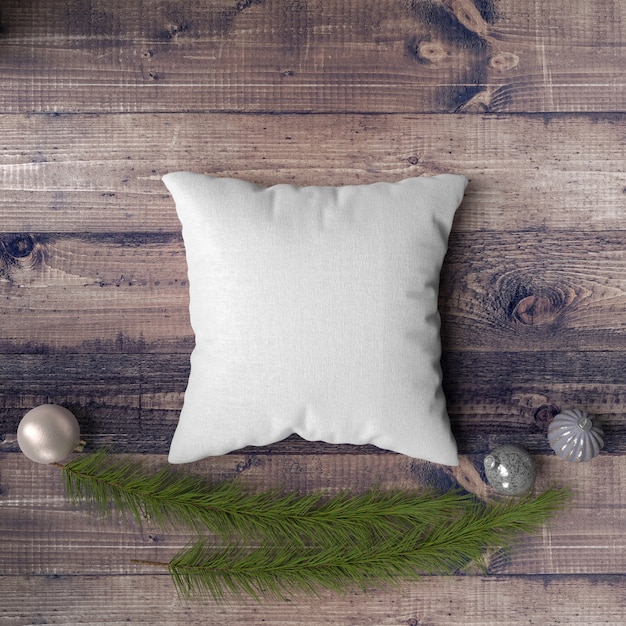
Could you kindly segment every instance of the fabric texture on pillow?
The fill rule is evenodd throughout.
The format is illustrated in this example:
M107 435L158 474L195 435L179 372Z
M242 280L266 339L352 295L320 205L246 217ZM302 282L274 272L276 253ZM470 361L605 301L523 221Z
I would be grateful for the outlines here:
M255 445L268 445L295 433L307 440L333 443L364 444L447 465L458 465L457 446L451 431L442 387L440 329L438 306L439 276L455 211L459 206L468 179L452 174L407 179L399 182L339 187L299 187L281 184L267 188L239 180L177 171L162 178L173 197L182 226L188 268L191 322L196 340L183 407L169 453L170 463L185 463Z

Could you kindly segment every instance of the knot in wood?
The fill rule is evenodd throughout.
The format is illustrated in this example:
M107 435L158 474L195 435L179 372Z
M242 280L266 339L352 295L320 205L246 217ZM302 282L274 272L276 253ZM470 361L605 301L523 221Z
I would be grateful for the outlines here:
M26 234L10 235L2 238L2 247L6 255L14 259L19 259L24 258L30 255L35 247L35 240L33 236Z
M0 237L0 255L7 268L14 267L12 268L32 269L36 267L42 262L44 257L43 246L33 235L27 234L13 234Z
M553 322L559 315L564 307L563 300L558 292L545 292L543 293L531 294L518 302L513 311L514 318L519 322L525 325L534 326Z
M548 427L553 418L560 413L560 408L554 404L544 404L537 408L534 413L534 418L535 424L539 431L543 433L547 433Z
M431 63L435 63L444 59L447 55L447 51L441 43L434 41L421 41L417 46L416 53L420 59Z
M519 57L515 54L507 52L500 52L490 57L489 62L490 67L501 72L507 71L516 67L519 63Z
M415 36L408 39L406 44L408 53L414 60L423 65L427 65L434 64L443 60L450 55L448 50L443 42L438 40L433 41L430 36L422 37Z
M550 284L545 282L540 275L521 275L517 272L512 272L500 277L495 283L496 291L494 305L504 314L509 322L528 327L535 327L551 325L556 323L565 310L576 298L575 290L567 286Z

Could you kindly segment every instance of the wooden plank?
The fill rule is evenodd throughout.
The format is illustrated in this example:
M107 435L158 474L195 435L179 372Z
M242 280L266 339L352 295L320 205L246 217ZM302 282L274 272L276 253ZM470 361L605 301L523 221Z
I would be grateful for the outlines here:
M71 505L64 497L60 472L57 468L33 464L20 454L2 454L0 458L2 493L0 497L0 530L5 541L0 558L0 569L5 575L20 576L151 574L152 567L131 564L132 559L167 561L193 538L193 533L179 528L168 532L148 524L143 528L116 515L109 519L103 519ZM623 574L626 564L626 546L623 535L626 513L623 484L626 477L626 458L601 455L588 464L574 465L552 456L537 456L537 489L553 484L572 487L574 495L567 509L552 520L542 533L522 538L512 553L493 555L488 569L491 575ZM242 453L213 458L187 467L191 470L218 480L239 477L251 490L279 486L302 493L317 489L332 493L346 489L362 490L373 485L383 488L428 486L444 490L461 486L484 497L490 494L481 467L483 457L463 457L459 468L451 469L397 455L247 455ZM164 457L143 455L142 461L160 468L165 461Z
M186 381L181 368L172 365L173 358L159 362L161 371L171 375L175 382L144 384L140 374L125 384L122 376L109 383L112 391L103 390L91 391L89 377L71 382L65 381L57 387L55 382L28 387L17 374L17 384L3 395L0 410L0 452L17 452L16 432L20 420L27 411L40 404L51 402L66 406L77 416L84 438L88 440L91 447L108 446L120 452L133 453L167 453L180 413ZM446 386L451 423L461 454L483 454L497 445L514 442L537 454L552 453L546 437L548 420L562 408L582 407L598 420L605 432L604 453L613 455L626 453L626 434L623 417L626 400L622 385L546 385L540 382L533 386L517 383L513 386L505 385L501 380L490 385L456 389ZM270 445L244 449L246 453L280 455L316 455L393 454L373 446L334 445L321 442L308 442L293 434L284 440ZM116 372L117 362L112 358L103 368L109 366ZM72 357L60 364L71 366ZM87 360L74 359L78 367ZM468 368L465 375L470 376L472 369ZM53 361L54 370L59 361ZM124 372L132 372L129 366Z
M67 405L82 419L86 433L101 443L114 442L126 451L165 452L178 417L189 370L189 357L194 341L188 318L188 298L182 242L179 235L102 235L14 236L3 239L4 266L1 292L7 303L2 310L0 432L14 433L21 415L32 406L51 401ZM581 406L600 417L607 433L607 450L614 453L626 451L626 431L621 417L626 409L621 311L625 305L621 287L626 247L622 233L586 235L563 233L552 240L544 235L539 252L534 248L536 233L506 233L495 242L491 233L455 234L444 271L442 292L444 385L454 428L463 453L481 452L494 443L514 436L535 452L548 452L542 408ZM306 445L294 438L272 451L300 451ZM314 452L328 450L324 445L311 448Z
M130 234L65 236L9 234L0 237L0 291L8 304L2 307L3 327L0 340L0 353L38 353L63 352L102 353L189 352L194 342L188 314L189 301L185 253L180 233L169 235Z
M538 390L513 390L509 395L502 393L500 398L489 397L490 393L497 394L493 389L477 390L474 396L453 396L449 407L452 429L462 454L481 454L498 445L513 441L539 455L552 452L546 438L547 426L543 414L556 415L555 407L584 407L599 421L605 432L605 454L622 454L626 451L626 437L623 424L624 394L616 393L614 403L607 406L612 395L603 396L595 387L579 388L544 395ZM21 417L34 406L50 402L58 403L69 408L77 415L85 437L93 447L108 446L125 453L167 453L182 406L183 392L131 393L125 392L115 395L86 395L84 387L73 394L37 393L6 394L0 412L0 452L17 452L16 430ZM385 455L390 453L374 446L339 445L307 441L293 435L282 441L265 446L243 449L251 454L283 455L288 454L314 455L318 454L341 455L366 454ZM558 405L554 401L569 400Z
M539 487L553 482L572 486L576 493L570 508L551 523L543 534L524 539L507 561L498 555L493 559L489 576L429 578L391 590L373 586L366 591L339 595L322 593L320 599L297 595L259 605L244 600L222 605L180 600L167 576L127 563L134 556L158 559L167 558L190 537L148 527L142 530L133 523L115 518L105 522L71 507L63 496L59 473L55 468L32 464L21 455L1 455L0 529L5 542L0 557L0 587L3 591L2 622L9 624L50 620L102 624L129 620L155 624L167 624L177 621L221 624L244 619L273 624L297 623L307 614L307 623L438 624L556 624L560 623L621 624L626 614L624 599L626 576L606 572L623 571L626 554L623 538L625 508L623 498L624 458L601 457L588 464L574 466L551 457L537 457ZM416 462L400 455L338 457L264 456L229 455L194 464L192 469L220 480L239 476L252 489L279 484L303 493L321 487L331 492L348 487L358 490L379 482L382 487L428 485L449 489L457 480L475 493L485 491L475 460L465 459L454 473L427 463ZM160 465L164 458L143 456L145 463ZM312 601L317 605L312 619L309 606Z
M315 598L297 596L259 604L249 601L239 601L226 604L186 601L177 598L166 576L67 576L51 575L27 577L0 576L0 587L4 593L0 616L4 626L22 626L26 623L119 624L127 622L164 626L175 624L204 624L210 626L239 623L261 623L271 626L319 625L428 626L494 626L509 625L554 626L562 624L583 624L587 626L622 626L626 620L626 610L623 599L626 592L626 576L589 576L491 577L453 577L429 578L412 585L401 585L392 591L373 588L340 596L324 593Z
M606 436L606 451L613 454L626 452L626 430L622 419L626 405L623 357L619 352L612 356L601 352L576 352L528 353L527 357L505 352L500 354L482 353L445 353L443 362L444 382L453 429L463 453L483 452L491 446L514 439L535 452L549 452L545 435L548 415L553 416L561 408L582 407L601 420ZM83 432L93 444L111 444L126 452L165 452L178 419L189 370L188 354L125 353L93 354L45 354L5 355L0 362L2 389L0 412L0 433L4 433L4 446L14 445L14 433L23 414L32 407L47 402L61 403L74 412L83 426ZM261 448L274 453L353 453L350 447L305 442L295 436L283 443Z
M500 231L580 229L584 232L622 230L626 207L624 153L625 114L586 116L472 116L460 115L424 116L387 115L367 116L324 115L314 116L157 114L153 115L75 115L0 116L3 149L0 153L0 209L3 232L179 232L180 228L172 201L159 178L169 171L183 169L244 178L260 184L286 183L339 185L396 180L425 173L454 172L466 174L471 180L454 226L455 232L481 230Z
M626 16L622 3L606 0L591 6L583 0L553 0L548 10L540 0L528 0L521 11L519 1L419 0L413 2L312 0L302 4L283 0L234 2L223 0L205 5L189 1L174 4L147 0L138 5L115 0L99 5L87 0L59 0L25 5L19 0L3 3L3 30L0 47L2 73L10 78L0 93L0 112L264 111L269 112L441 112L622 111L626 93L622 70L626 63L626 49L621 35Z
M513 439L535 452L549 452L545 436L548 418L565 408L582 407L600 420L606 435L606 452L620 455L626 451L624 361L622 353L587 352L473 353L443 353L444 384L452 425L461 451L468 454L484 452L491 446ZM14 433L23 414L37 404L52 402L66 406L78 416L85 436L94 444L114 444L117 450L129 452L166 452L178 419L189 370L189 354L148 353L60 354L5 355L0 361L2 392L0 407L0 433L4 433L4 447L15 449ZM295 436L283 443L261 448L257 451L280 453L353 453L361 448L305 442Z
M184 246L180 233L78 234L0 234L0 292L8 304L2 307L3 328L0 338L0 354L64 352L81 353L189 353L194 341L188 314L189 297ZM626 321L618 313L626 309L622 280L626 270L626 236L625 231L588 233L562 231L557 234L511 231L494 237L493 233L453 233L441 277L440 306L443 317L443 346L449 352L498 351L539 352L586 350L623 351L626 346Z
M0 526L5 542L0 557L0 583L5 599L0 610L3 624L51 621L117 623L126 620L154 624L168 624L177 621L222 624L245 620L281 625L300 622L306 614L307 623L320 624L458 624L493 625L503 623L556 624L560 623L621 624L625 617L626 576L594 572L623 571L625 551L622 534L624 517L623 482L626 478L624 458L601 457L586 465L572 466L554 458L538 458L539 486L553 481L574 486L578 493L571 509L555 520L544 534L524 540L510 560L494 559L490 576L427 578L416 584L402 584L395 590L372 588L340 596L323 592L320 598L294 596L260 605L239 601L221 605L179 599L166 575L129 567L128 560L135 554L159 559L184 544L185 535L168 535L114 519L106 523L71 508L61 494L58 469L34 465L19 455L0 456L2 484ZM194 469L221 478L240 476L252 489L278 484L302 492L321 487L332 491L348 487L359 489L380 481L383 487L431 484L442 487L452 486L454 476L472 491L483 489L476 467L468 458L453 476L430 464L415 462L399 455L348 457L279 457L231 455L195 464ZM143 457L146 462L163 462L157 457ZM538 570L558 573L527 575Z
M549 350L623 350L626 319L620 315L626 308L623 298L624 252L625 245L619 233L609 232L592 233L556 231L532 232L510 232L503 233L453 233L450 239L447 257L441 276L440 301L444 323L444 348L455 351L492 350L497 346L506 351L531 352Z

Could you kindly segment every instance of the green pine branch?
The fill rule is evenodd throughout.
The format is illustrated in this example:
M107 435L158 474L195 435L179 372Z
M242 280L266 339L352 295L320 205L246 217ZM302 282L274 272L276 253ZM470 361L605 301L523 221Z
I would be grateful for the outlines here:
M284 494L275 489L249 494L238 480L212 483L201 477L183 473L168 467L155 471L148 470L139 463L113 460L103 451L70 461L63 469L66 491L73 501L86 504L100 512L109 512L112 506L142 523L147 519L163 527L183 525L201 533L209 531L229 539L239 536L255 539L288 540L304 544L326 544L335 542L364 541L413 528L424 528L440 523L440 519L454 519L464 514L472 503L471 496L452 491L442 494L426 490L399 490L391 491L372 489L362 494L341 493L330 497L318 492L302 495L291 493Z
M227 540L227 547L211 546L204 537L166 564L151 563L168 568L178 592L187 597L206 596L222 600L227 594L248 595L257 599L303 590L309 592L327 589L338 591L375 584L391 584L428 575L455 573L473 563L484 567L487 553L511 546L521 533L534 532L567 502L568 492L550 488L537 496L486 503L469 494L452 491L439 495L430 491L372 489L363 494L340 493L331 497L320 492L303 495L270 490L249 494L238 480L217 483L167 467L154 471L134 462L120 462L103 452L79 457L62 467L67 492L71 499L106 513L113 507L143 523L146 519L163 527L187 526L203 537L209 531Z
M484 556L488 550L509 548L521 533L532 532L546 522L554 512L562 508L568 496L564 490L548 489L537 497L486 505L477 503L464 515L451 520L440 519L439 523L426 532L421 528L414 528L402 533L393 533L375 540L302 548L290 543L278 545L265 544L256 549L233 546L215 549L203 540L179 553L167 566L178 592L184 597L210 597L218 601L230 594L237 596L247 595L259 601L267 597L277 597L299 591L316 593L323 589L340 592L375 584L393 585L405 581L417 580L425 575L455 574L473 563L484 566Z

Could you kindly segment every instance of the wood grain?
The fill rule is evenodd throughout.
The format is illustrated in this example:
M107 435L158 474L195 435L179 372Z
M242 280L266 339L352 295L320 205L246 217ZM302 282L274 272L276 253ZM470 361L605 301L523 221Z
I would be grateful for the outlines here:
M488 112L621 111L626 97L622 68L626 65L626 51L621 34L626 18L623 3L608 0L591 9L585 0L553 0L548 8L539 0L526 0L522 10L516 0L485 1L474 4L470 0L360 1L309 0L305 3L288 0L244 1L222 0L205 5L145 0L139 12L134 5L118 0L99 3L83 0L39 2L16 0L3 2L3 31L0 41L3 73L11 79L0 93L0 112L264 111L269 112Z
M172 201L159 178L167 172L183 169L244 178L260 184L286 183L344 185L405 178L426 173L457 172L471 178L464 201L455 221L454 231L567 230L598 231L624 230L623 215L626 209L624 145L626 134L626 114L596 116L362 115L208 115L200 114L0 116L3 149L0 153L2 231L10 233L101 232L105 233L180 232Z
M63 402L80 417L84 433L103 443L115 442L123 450L165 452L181 407L194 340L188 317L188 289L183 244L179 234L7 235L2 240L2 293L12 305L3 310L0 371L3 393L0 405L0 432L15 433L18 421L28 408L47 401ZM626 409L623 322L617 313L625 307L622 279L626 269L625 243L622 233L542 235L538 252L535 232L507 232L494 242L492 233L455 233L442 275L441 297L444 383L454 428L463 453L483 452L492 444L513 437L535 452L550 451L545 436L547 422L539 417L542 407L584 406L601 419L607 434L607 450L615 454L626 450L626 431L621 417ZM271 450L294 451L307 447L297 437ZM332 448L317 445L314 452Z
M3 314L4 330L0 350L10 353L12 341L28 352L27 336L32 348L84 351L188 351L191 332L188 317L188 288L184 247L180 233L168 235L141 234L117 235L0 235L0 274L3 280L2 293L15 304ZM615 315L626 307L622 278L626 269L626 236L622 233L564 233L552 236L510 231L494 240L493 233L453 233L442 274L440 300L444 323L444 346L452 350L469 351L504 349L520 351L623 350L625 321Z
M3 312L3 329L0 352L117 352L188 352L194 342L188 316L189 294L184 246L180 233L162 234L136 233L118 234L0 234L0 274L3 294L13 304ZM626 347L626 321L615 315L626 308L623 277L626 272L626 235L622 232L585 234L577 232L554 235L509 231L494 239L493 233L453 233L441 277L440 306L444 322L444 348L454 352L499 351L521 352L620 351Z
M623 529L626 518L623 495L624 457L600 457L573 472L567 463L553 457L537 457L540 488L552 482L573 487L575 493L569 510L558 516L541 535L524 539L510 556L494 555L488 576L426 578L416 584L402 584L392 590L375 587L339 596L324 592L318 600L300 595L258 605L244 600L221 605L179 600L167 575L129 564L131 557L167 559L190 538L177 532L169 533L149 526L143 529L116 516L104 521L69 505L64 497L58 470L48 466L36 466L19 454L0 457L0 527L4 540L0 560L0 587L5 598L0 609L3 624L96 622L103 624L129 620L152 624L197 623L221 624L243 619L272 624L302 623L325 624L481 624L621 624L626 616ZM377 483L383 487L428 485L445 490L459 483L472 491L487 493L476 461L466 457L456 472L399 456L271 456L238 454L195 463L190 469L220 479L241 478L251 490L275 484L304 493L320 487L331 493L349 487L358 490ZM144 463L159 467L165 458L143 455ZM319 605L311 618L311 601Z
M9 626L40 623L253 624L399 624L411 626L530 624L623 625L626 621L625 483L626 477L626 304L624 295L626 184L626 3L615 0L264 0L141 0L3 0L0 12L0 536L0 622ZM162 465L178 418L193 346L184 251L173 203L160 180L163 173L183 169L239 177L261 184L346 185L445 172L465 173L471 181L454 225L441 282L444 384L455 435L463 454L459 468L443 468L367 446L333 446L292 437L268 447L251 448L193 465L190 469L224 478L240 477L253 489L279 485L299 491L427 484L444 490L456 485L488 497L481 465L485 453L499 443L519 443L535 453L540 486L553 481L575 488L570 510L509 555L493 554L487 576L428 578L392 591L374 588L344 596L294 597L260 606L240 601L221 606L181 602L166 575L128 563L132 555L159 557L173 552L190 538L183 533L140 527L114 516L105 522L67 504L55 468L33 465L18 452L15 433L23 412L46 401L64 404L77 414L90 451L102 444ZM553 457L545 437L549 421L560 409L577 406L591 411L606 429L603 455L587 464L567 464Z
M626 320L619 315L626 307L623 278L626 272L626 244L620 232L509 232L496 236L492 233L454 233L450 240L448 253L441 277L440 300L444 320L444 346L456 351L493 350L498 345L502 351L520 352L587 350L624 350Z
M553 626L565 624L583 624L587 626L622 626L626 618L626 610L623 599L626 592L626 576L572 576L428 578L414 585L401 585L393 592L373 588L339 597L324 592L317 598L295 596L260 605L242 601L221 605L185 602L177 598L166 575L110 576L101 574L96 576L70 576L56 575L13 577L0 576L0 586L6 598L0 608L0 617L4 626L22 626L26 623L80 623L119 624L127 622L164 626L175 624L205 624L211 626L240 623L263 624L270 626L294 626L305 624L312 626L423 626L493 626L510 625Z
M188 352L193 343L188 313L189 297L184 249L180 233L169 235L131 233L114 235L32 235L14 234L0 235L0 276L2 280L2 294L13 303L3 314L3 329L0 351L41 352L62 351L98 353L105 352Z
M68 503L64 495L60 471L54 467L35 465L20 455L9 454L0 456L0 475L2 483L0 527L5 543L0 559L0 571L11 576L148 574L154 571L148 566L131 564L131 559L146 559L166 562L195 536L179 528L168 531L147 523L144 528L115 514L109 519L102 519ZM537 490L552 484L570 487L574 493L568 507L536 536L524 537L511 553L492 555L488 570L490 575L622 574L626 565L626 547L623 541L623 529L626 522L626 503L623 496L626 464L623 456L601 456L573 471L570 464L552 455L535 457L538 471ZM329 494L348 489L360 491L375 485L382 487L428 487L445 490L461 486L484 497L494 496L485 481L481 457L464 457L459 468L451 469L397 455L268 455L237 453L193 464L186 469L219 480L238 477L251 490L273 485L304 494L318 488ZM153 455L143 455L144 463L160 468L167 459Z

